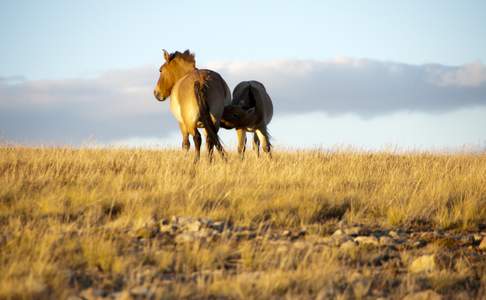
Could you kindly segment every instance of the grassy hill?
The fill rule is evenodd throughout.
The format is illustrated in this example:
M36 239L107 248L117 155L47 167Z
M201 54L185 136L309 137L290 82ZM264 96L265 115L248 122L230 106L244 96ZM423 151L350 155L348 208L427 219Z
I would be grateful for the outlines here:
M355 151L275 151L273 159L257 158L250 152L242 162L234 152L226 163L217 158L211 165L205 156L197 165L192 163L193 153L171 150L32 148L2 146L0 153L0 298L35 298L79 296L86 298L106 297L165 298L296 298L303 299L400 297L420 292L434 296L480 298L486 295L486 189L486 154L458 153L370 153Z

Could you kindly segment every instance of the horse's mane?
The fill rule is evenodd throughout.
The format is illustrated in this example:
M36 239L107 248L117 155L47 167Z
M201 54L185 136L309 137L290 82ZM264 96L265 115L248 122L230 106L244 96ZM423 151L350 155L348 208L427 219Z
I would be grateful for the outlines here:
M170 54L169 57L169 62L178 57L186 61L187 62L195 62L195 57L194 53L191 53L189 49L187 49L182 53L178 51L174 51L176 52Z

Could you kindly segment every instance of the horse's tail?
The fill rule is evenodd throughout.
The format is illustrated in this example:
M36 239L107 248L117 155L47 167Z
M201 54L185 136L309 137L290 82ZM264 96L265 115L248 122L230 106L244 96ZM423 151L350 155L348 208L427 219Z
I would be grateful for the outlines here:
M248 94L249 102L255 106L255 116L254 125L257 125L263 122L263 105L261 102L262 97L259 92L258 89L250 84L248 87Z
M201 84L198 80L194 84L194 90L198 105L199 109L200 116L200 120L207 132L208 136L212 141L218 151L224 156L224 150L220 139L217 134L217 130L211 118L209 108L206 99L206 84Z

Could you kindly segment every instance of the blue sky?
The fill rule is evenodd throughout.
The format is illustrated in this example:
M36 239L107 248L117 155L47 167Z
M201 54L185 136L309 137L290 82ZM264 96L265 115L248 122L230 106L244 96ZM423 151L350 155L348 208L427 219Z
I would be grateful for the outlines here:
M342 143L374 148L389 144L407 147L453 147L486 141L486 127L480 116L486 113L485 71L486 51L486 5L484 1L193 1L4 1L0 1L0 80L0 118L0 137L11 140L43 142L77 143L94 135L103 142L162 138L170 144L179 144L177 132L165 106L150 98L152 86L158 75L157 70L162 61L161 49L178 50L189 48L195 52L198 64L226 74L230 85L249 76L269 82L269 91L283 99L280 111L278 99L274 98L277 113L273 130L276 141L282 141L282 146L300 146L303 142L296 142L302 135L285 126L294 119L304 120L303 128L333 127L333 135L307 134L305 146ZM376 93L370 93L365 102L358 96L334 91L328 105L317 105L315 110L295 111L291 102L299 99L284 99L285 95L296 94L305 83L292 87L281 80L291 72L307 72L310 68L315 76L325 75L322 80L336 80L343 90L368 86L367 92L384 81L389 82L388 88L378 93L384 99L372 100ZM138 90L139 94L123 94L126 108L133 105L141 114L124 115L113 108L109 116L98 117L99 125L83 130L88 119L92 117L89 105L100 106L116 103L119 90ZM383 69L414 67L407 74L412 89L398 88L391 71L376 73L369 69L364 73L358 68L341 78L343 70L319 65L324 62L342 65L343 61L348 64L358 64ZM443 128L440 134L433 130L403 130L403 140L376 128L398 128L405 122L411 126L421 124L421 128ZM412 84L417 73L424 82L439 73L431 92L424 87L421 94L414 93ZM120 122L135 122L142 125L127 127L125 136L114 132ZM288 70L290 62L303 62L312 66L306 69ZM258 66L273 63L274 72L261 73ZM330 96L325 90L318 90L313 103ZM45 99L34 111L29 103L31 98ZM358 139L353 133L353 125L365 130ZM67 117L56 122L51 115L53 111ZM370 106L370 114L357 108L361 105ZM124 72L124 78L115 78L116 70ZM91 103L83 94L104 103ZM439 69L430 70L429 64L440 65ZM78 99L75 105L70 105L70 98ZM439 91L435 87L449 86ZM28 89L30 94L19 94ZM98 90L89 90L96 85Z
M160 49L194 49L202 63L215 60L321 59L327 59L341 56L387 60L416 64L435 63L458 65L477 60L486 61L486 3L482 1L226 1L50 1L3 0L0 5L0 34L3 40L0 46L0 73L4 76L20 75L30 78L59 78L91 75L110 69L132 67L160 62Z

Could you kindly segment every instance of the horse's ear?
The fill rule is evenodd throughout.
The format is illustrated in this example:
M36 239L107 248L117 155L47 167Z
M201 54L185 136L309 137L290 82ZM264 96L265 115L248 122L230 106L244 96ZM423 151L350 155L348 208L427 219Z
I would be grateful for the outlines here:
M170 54L164 49L163 48L164 58L166 62L169 62L170 58Z

